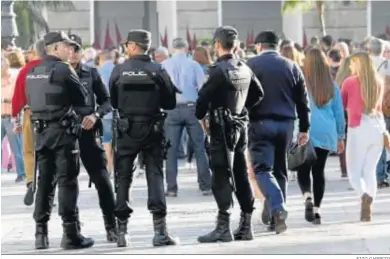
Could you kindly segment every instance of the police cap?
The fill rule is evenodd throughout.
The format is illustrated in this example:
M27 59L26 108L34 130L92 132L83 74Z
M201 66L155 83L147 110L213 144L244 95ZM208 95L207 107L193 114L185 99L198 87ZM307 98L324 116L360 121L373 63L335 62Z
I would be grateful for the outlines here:
M232 42L238 39L238 34L237 30L233 27L229 26L220 26L222 27L218 27L215 32L214 35L213 41L215 42L217 40L223 42Z
M277 45L279 44L279 38L274 31L264 31L260 33L259 33L256 38L255 40L255 44L262 43L272 44Z
M77 47L78 51L82 46L82 41L81 37L77 36L79 35L74 34L70 34L69 37L70 39L76 43L78 44L73 44Z
M70 39L66 33L62 31L58 31L60 32L50 32L46 34L43 38L46 46L49 45L60 42L63 42L67 44L74 45L81 47L78 43Z
M131 30L128 34L126 41L124 43L132 42L137 43L143 45L145 45L149 47L151 43L151 33L148 31L140 29L135 29L137 30Z

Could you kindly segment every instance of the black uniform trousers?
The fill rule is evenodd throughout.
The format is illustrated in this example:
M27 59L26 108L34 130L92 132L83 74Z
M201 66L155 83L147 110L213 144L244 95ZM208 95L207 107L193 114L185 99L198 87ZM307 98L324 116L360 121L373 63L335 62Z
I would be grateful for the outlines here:
M124 220L128 219L133 211L129 204L129 189L132 183L134 174L134 165L137 155L142 152L145 165L145 172L148 189L148 197L147 206L149 211L156 216L165 216L167 211L164 190L163 167L164 148L163 141L163 131L159 132L152 132L150 123L138 122L132 122L130 128L127 132L119 133L117 141L117 153L115 159L117 166L117 171L120 178L116 180L119 182L116 199L115 215L119 220Z
M211 135L209 148L210 156L210 163L212 171L211 188L220 212L228 212L232 205L232 195L233 189L230 180L230 175L228 172L228 162L226 158L225 143L224 145L223 134L219 127L215 125L211 127ZM252 213L254 209L254 198L250 184L247 169L245 157L245 151L247 147L247 127L243 127L237 134L238 141L231 155L233 167L233 173L236 186L236 190L235 194L240 206L242 212L248 213Z
M88 130L90 131L83 130L81 136L79 140L80 152L80 156L83 164L88 174L98 193L99 200L99 204L104 216L105 216L110 220L114 220L114 210L115 204L113 190L107 169L107 159L104 148L103 148L100 136L96 136L95 130Z
M49 148L45 146L36 151L39 174L37 181L37 190L36 195L35 208L33 216L36 223L45 223L49 221L52 209L55 193L56 186L58 182L58 195L59 213L64 223L69 223L76 222L78 218L77 202L79 193L78 181L77 177L79 172L78 168L79 152L76 138L72 136L65 136L65 138L71 138L71 140L65 142L65 144Z

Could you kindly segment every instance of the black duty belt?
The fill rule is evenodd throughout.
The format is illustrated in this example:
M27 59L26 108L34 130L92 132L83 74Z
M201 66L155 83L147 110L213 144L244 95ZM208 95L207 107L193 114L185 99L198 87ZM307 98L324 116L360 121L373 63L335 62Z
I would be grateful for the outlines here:
M2 119L11 118L11 115L9 114L2 114L1 117Z
M194 107L196 104L193 102L189 102L185 103L177 103L176 108L181 108L190 107Z

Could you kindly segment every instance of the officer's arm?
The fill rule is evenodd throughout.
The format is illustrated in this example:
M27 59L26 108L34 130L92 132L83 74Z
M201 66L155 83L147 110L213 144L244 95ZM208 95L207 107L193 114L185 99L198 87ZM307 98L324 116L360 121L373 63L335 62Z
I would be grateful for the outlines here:
M308 132L310 125L309 116L310 118L310 109L309 102L306 85L304 77L302 72L300 68L296 65L293 69L294 69L294 75L296 78L295 83L296 81L295 87L294 85L293 92L294 98L296 105L296 109L299 120L299 132L304 132L304 133Z
M109 88L111 100L111 104L114 109L117 109L118 107L118 82L120 75L120 66L117 65L113 70L110 77L109 84Z
M175 108L176 106L176 88L171 79L169 75L166 71L166 70L162 68L159 72L159 77L161 80L160 88L161 98L161 104L163 109L167 110L171 110Z
M251 83L250 84L248 93L245 105L246 108L250 108L252 107L262 100L264 96L264 91L260 82L254 73L252 73Z
M72 105L77 106L83 106L87 105L88 92L87 91L81 83L79 78L76 72L75 71L71 66L64 63L59 63L61 64L58 64L54 73L53 77L62 76L62 78L64 78L66 86L70 93L70 98Z
M213 66L209 68L209 77L205 83L203 85L199 91L198 96L198 98L196 103L196 107L195 116L199 119L197 120L202 120L205 116L207 112L209 105L209 104L212 99L217 88L222 84L223 84L226 79L226 78L221 69L215 66Z
M97 109L97 113L99 113L100 117L101 117L110 112L112 109L110 98L108 91L105 86L101 78L101 77L95 68L92 68L92 76L93 82L92 86L96 97L96 101L99 106Z

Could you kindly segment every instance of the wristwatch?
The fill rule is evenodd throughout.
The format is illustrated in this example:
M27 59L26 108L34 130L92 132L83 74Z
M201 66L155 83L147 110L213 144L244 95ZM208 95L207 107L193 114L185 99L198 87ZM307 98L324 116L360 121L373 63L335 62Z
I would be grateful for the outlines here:
M100 119L100 114L97 112L95 112L94 115L97 119Z

